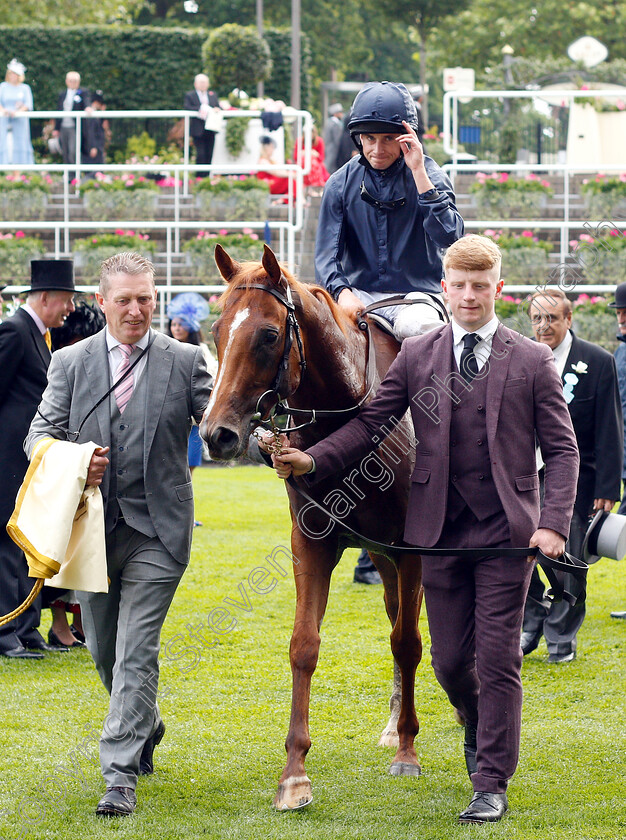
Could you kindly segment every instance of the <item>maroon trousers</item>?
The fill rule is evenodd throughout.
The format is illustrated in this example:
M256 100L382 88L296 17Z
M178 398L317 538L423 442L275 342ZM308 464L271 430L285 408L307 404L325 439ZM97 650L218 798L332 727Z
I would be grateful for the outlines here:
M477 773L472 776L474 790L503 794L517 766L519 755L522 700L520 636L525 600L534 564L522 559L482 557L468 559L451 556L427 557L423 557L423 581L431 640L432 663L437 678L455 708L460 710L468 722L477 724ZM447 519L437 547L510 547L507 521L503 510L480 523L467 506L453 523Z

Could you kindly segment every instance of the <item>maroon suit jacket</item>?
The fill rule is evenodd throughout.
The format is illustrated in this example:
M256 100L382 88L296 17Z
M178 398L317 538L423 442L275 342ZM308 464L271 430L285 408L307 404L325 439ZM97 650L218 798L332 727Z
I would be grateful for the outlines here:
M550 528L567 538L575 498L579 462L578 449L562 387L550 348L536 343L500 324L494 336L491 357L479 375L487 377L486 423L493 479L509 524L512 546L526 546L537 527ZM377 447L372 442L380 438L380 428L410 409L417 442L405 528L405 539L409 544L433 547L439 539L445 519L449 476L449 439L452 408L457 398L451 388L452 376L463 382L454 362L451 325L445 325L422 336L406 340L372 402L362 409L359 416L307 451L315 460L317 470L306 479L312 484L334 474ZM546 466L544 506L540 514L535 449L535 434L539 441Z

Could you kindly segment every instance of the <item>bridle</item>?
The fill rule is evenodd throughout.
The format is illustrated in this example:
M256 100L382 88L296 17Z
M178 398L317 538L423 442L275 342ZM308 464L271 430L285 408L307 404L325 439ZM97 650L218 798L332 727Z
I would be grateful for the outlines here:
M288 380L289 360L295 337L298 353L301 376L305 373L307 366L301 334L301 329L296 316L296 309L291 288L286 277L281 275L286 287L286 296L277 290L261 284L252 284L236 287L241 290L254 289L269 293L287 309L285 340L283 354L275 377L271 387L258 398L253 419L260 425L274 429L274 417L281 416L308 415L310 419L298 426L290 426L283 431L287 434L306 428L314 424L320 419L328 419L343 415L356 414L372 393L374 386L376 369L374 343L370 334L368 342L368 355L366 371L368 384L367 391L357 404L345 409L327 410L291 408L286 401L290 393ZM269 396L274 398L274 403L265 419L261 410L261 404Z

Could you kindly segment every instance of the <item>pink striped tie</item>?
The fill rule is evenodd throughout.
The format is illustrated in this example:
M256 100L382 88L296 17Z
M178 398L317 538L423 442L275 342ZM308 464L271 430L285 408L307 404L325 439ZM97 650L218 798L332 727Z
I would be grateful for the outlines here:
M134 387L134 375L131 371L115 389L115 397L120 414L122 414L132 395ZM122 359L115 373L115 381L118 382L130 366L130 356L133 350L133 345L125 344L119 344L118 347L122 354Z

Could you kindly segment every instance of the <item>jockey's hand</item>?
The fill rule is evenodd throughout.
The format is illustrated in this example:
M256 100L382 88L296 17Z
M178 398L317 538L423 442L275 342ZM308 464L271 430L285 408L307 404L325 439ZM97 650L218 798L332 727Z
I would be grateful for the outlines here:
M279 455L272 455L272 461L277 473L280 478L287 479L290 475L299 476L308 473L312 466L313 460L309 455L297 449L286 446Z
M255 434L257 437L259 448L268 454L271 454L273 450L275 442L275 437L271 431L265 430L260 431L260 426ZM289 446L289 442L288 438L285 434L281 434L279 440L283 449Z
M101 484L105 470L109 463L109 459L105 456L110 452L110 447L100 447L94 450L89 466L86 483L87 486L97 486Z
M396 138L399 143L406 165L413 171L419 167L424 167L424 154L422 145L419 140L415 131L406 121L402 121L406 132Z
M361 312L366 307L362 302L350 289L346 288L341 291L337 299L337 302L350 318L356 321Z
M556 531L545 528L540 528L535 531L530 540L529 545L531 547L537 546L545 555L551 558L556 558L563 554L566 542L564 537ZM528 557L528 561L531 562L536 558Z

